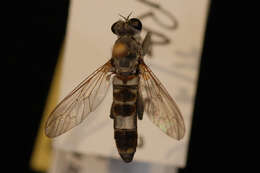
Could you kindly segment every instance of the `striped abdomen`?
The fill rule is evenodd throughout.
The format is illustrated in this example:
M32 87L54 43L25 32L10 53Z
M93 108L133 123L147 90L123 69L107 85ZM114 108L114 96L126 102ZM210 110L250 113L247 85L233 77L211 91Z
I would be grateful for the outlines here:
M114 120L114 136L119 153L122 159L126 162L132 161L134 154L136 150L137 142L137 111L136 104L138 96L138 86L139 78L137 75L133 75L125 77L119 76L121 75L116 75L113 80L113 102L111 110L111 116Z

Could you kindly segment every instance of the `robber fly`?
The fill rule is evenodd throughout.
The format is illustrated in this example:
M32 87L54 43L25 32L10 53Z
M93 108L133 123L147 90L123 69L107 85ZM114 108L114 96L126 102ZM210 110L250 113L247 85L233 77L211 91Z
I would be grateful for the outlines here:
M111 59L95 71L83 81L60 102L50 115L47 121L45 128L46 135L51 138L61 135L79 124L92 112L98 107L107 94L108 89L112 81L113 87L113 101L110 112L110 116L114 121L114 136L119 153L122 159L126 162L131 162L135 153L137 144L137 119L142 120L144 111L146 112L150 120L164 132L169 136L178 140L182 139L185 133L185 128L183 119L180 111L175 102L161 83L151 70L144 62L144 57L149 51L151 44L151 33L147 33L143 41L141 40L140 33L142 29L142 24L140 20L136 18L129 19L130 14L128 17L114 23L111 28L112 32L118 37L113 46Z

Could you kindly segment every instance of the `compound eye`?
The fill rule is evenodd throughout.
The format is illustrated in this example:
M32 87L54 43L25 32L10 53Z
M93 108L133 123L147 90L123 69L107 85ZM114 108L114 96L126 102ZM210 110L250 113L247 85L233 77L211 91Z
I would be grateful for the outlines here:
M122 28L122 26L124 22L122 21L118 21L116 22L111 26L111 30L114 34L118 35L118 33Z
M134 28L139 31L141 31L142 27L142 24L140 20L136 18L133 18L129 20L129 24Z

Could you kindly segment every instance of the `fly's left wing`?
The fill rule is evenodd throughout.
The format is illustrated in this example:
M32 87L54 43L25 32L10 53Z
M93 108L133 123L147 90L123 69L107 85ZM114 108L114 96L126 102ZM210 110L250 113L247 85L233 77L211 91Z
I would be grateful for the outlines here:
M139 89L144 101L144 109L148 116L151 121L165 133L169 136L178 140L183 139L185 132L185 128L184 121L182 117L181 113L177 105L173 99L159 80L150 69L143 61L139 66L140 72L140 84Z
M105 97L108 89L111 83L111 79L112 71L111 73L112 66L110 60L108 62L94 72L88 77L83 81L60 102L50 115L46 123L45 130L46 135L52 138L60 135L64 133L81 123L89 114L91 112L95 110Z

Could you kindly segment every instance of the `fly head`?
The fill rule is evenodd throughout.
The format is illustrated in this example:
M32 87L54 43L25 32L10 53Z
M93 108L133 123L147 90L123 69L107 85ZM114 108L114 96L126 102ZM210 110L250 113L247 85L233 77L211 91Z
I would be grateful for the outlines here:
M142 28L142 24L140 20L136 18L127 19L130 17L128 16L127 18L123 18L126 20L120 20L116 22L112 25L111 29L113 33L119 36L130 35L135 35L141 32Z

